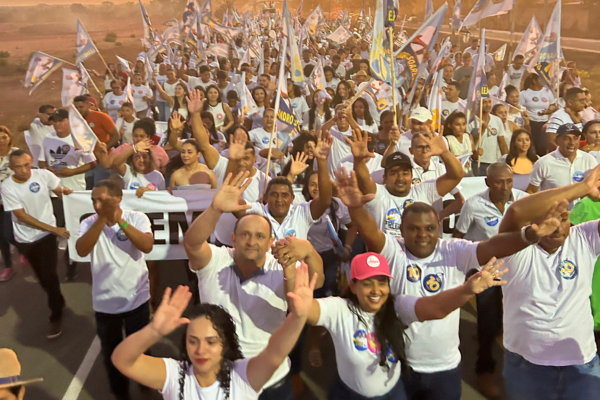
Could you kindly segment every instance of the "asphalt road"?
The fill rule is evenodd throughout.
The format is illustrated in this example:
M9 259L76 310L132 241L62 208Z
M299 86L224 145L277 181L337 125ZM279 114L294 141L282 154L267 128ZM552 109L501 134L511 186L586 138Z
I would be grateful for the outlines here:
M11 281L0 284L0 347L10 347L16 351L22 364L24 378L43 377L45 382L28 386L25 399L46 400L111 400L107 377L99 350L99 344L95 336L95 324L91 301L91 277L88 264L80 264L80 273L76 282L60 284L68 306L65 312L63 334L55 340L46 340L48 311L45 295L28 266L20 266L19 258L16 253L13 262L16 274ZM303 370L302 377L306 385L305 393L297 398L302 400L325 399L328 388L336 374L334 350L329 337L323 340L323 365L319 368L312 368L308 362L307 351L303 351ZM476 349L474 309L468 304L462 311L461 334L461 350L463 354L463 399L470 400L484 399L474 388L474 366ZM164 287L188 283L185 271L185 263L181 261L163 261L161 265L161 294ZM153 355L176 357L182 332L176 332L153 347ZM158 400L162 397L155 391L141 391L137 384L131 384L132 399ZM63 279L67 268L63 264L59 268L59 276ZM497 358L501 357L501 348L496 346Z

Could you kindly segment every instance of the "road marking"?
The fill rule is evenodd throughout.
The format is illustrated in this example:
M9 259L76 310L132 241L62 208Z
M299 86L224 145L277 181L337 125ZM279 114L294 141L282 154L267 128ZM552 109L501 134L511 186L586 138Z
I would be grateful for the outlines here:
M62 400L77 400L81 391L94 363L100 352L100 341L97 335L95 336L83 360L71 382Z

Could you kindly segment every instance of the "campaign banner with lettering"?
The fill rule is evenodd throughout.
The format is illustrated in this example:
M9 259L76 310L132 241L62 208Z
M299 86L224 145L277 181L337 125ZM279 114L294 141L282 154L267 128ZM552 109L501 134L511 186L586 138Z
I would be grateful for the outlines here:
M210 206L216 190L175 190L172 195L167 191L146 191L141 199L137 197L134 190L124 190L121 205L121 209L139 211L145 213L150 220L155 240L153 250L145 256L147 260L175 260L188 258L183 245L183 236L194 219ZM70 256L73 261L80 262L88 262L90 257L79 257L75 247L79 234L79 226L81 221L95 213L91 198L91 191L79 191L63 197L64 204L66 229L71 233L68 243Z

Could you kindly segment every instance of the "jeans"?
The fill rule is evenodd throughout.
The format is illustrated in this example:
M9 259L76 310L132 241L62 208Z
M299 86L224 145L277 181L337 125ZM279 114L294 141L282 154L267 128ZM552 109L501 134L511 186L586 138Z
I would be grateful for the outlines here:
M328 398L330 400L406 400L407 397L402 379L399 379L396 385L387 393L381 396L367 397L359 394L354 391L345 384L338 378L331 387Z
M334 249L319 253L323 261L323 266L325 279L322 287L314 291L314 298L322 298L328 296L335 296L338 292L338 284L337 280L338 274L338 268L340 264L340 260L336 253L332 250Z
M4 268L12 268L12 262L10 248L10 243L14 243L12 223L12 217L11 212L5 212L3 206L0 205L0 250L4 264Z
M531 363L518 354L505 350L504 373L506 391L510 400L579 400L598 399L600 395L600 360L597 354L588 364L558 367L554 366L542 366Z
M477 330L479 343L476 364L476 373L495 373L496 362L493 357L492 351L495 340L498 335L502 330L503 325L502 291L500 287L492 287L476 296L477 306Z
M168 118L169 106L167 102L165 101L159 101L159 99L156 103L159 113L159 121L166 122L167 122Z
M57 273L57 264L58 250L56 236L50 234L32 243L16 243L17 247L20 252L28 261L33 269L40 284L47 294L49 307L51 311L50 321L54 322L61 320L65 301L61 292L59 280Z
M535 145L536 154L541 157L547 153L547 141L546 134L543 129L543 127L547 122L542 122L530 121L531 131L534 147Z
M124 328L126 337L140 330L149 323L149 306L147 302L132 311L118 314L109 314L97 312L95 314L97 329L97 333L101 343L101 347L104 363L108 373L110 389L113 394L119 399L127 399L129 395L129 380L116 369L112 363L111 356L115 349L124 338L123 333Z
M259 400L293 400L292 385L291 374L289 374L280 381L276 383L272 386L263 390L259 397Z
M86 186L86 190L92 190L95 185L102 180L110 178L111 173L111 169L104 169L99 165L92 170L86 172L85 174Z
M461 380L461 371L459 366L451 370L431 373L420 373L412 370L402 371L402 378L407 395L408 400L460 400L462 391Z

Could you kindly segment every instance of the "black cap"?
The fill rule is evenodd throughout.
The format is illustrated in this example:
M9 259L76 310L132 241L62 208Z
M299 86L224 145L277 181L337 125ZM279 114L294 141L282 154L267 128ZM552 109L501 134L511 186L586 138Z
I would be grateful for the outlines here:
M63 109L57 109L54 113L49 116L49 121L56 121L56 122L64 120L69 118L69 113L67 110Z
M556 136L557 137L571 133L579 136L581 135L581 131L580 130L575 124L571 123L567 123L562 125L557 129Z
M402 166L407 168L412 169L412 164L411 160L409 156L400 152L396 152L389 155L385 160L385 168L386 170L390 168L398 166Z

